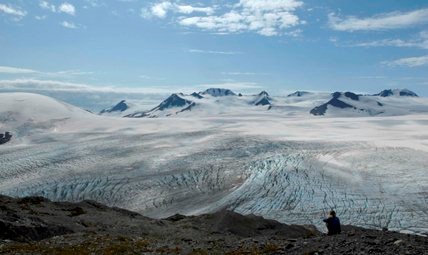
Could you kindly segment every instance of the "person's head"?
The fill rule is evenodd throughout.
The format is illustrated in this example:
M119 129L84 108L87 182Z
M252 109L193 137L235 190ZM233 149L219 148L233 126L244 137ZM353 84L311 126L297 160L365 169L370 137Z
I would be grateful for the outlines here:
M333 210L330 211L330 216L332 217L336 217L336 212Z

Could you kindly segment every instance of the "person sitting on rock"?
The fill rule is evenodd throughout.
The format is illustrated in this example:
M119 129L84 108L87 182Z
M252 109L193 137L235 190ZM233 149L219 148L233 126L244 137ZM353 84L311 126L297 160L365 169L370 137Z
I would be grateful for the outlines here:
M337 217L335 211L331 210L333 211L330 211L329 217L323 220L326 224L328 231L328 235L333 235L340 234L341 232L341 227L339 218Z

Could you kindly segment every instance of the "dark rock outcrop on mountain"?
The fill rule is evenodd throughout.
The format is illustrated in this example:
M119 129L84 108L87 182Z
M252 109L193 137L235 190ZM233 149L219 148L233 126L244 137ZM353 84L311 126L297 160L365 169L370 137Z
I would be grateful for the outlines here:
M204 97L202 96L198 93L194 92L190 95L198 99L202 99Z
M304 91L297 91L295 92L290 94L286 97L301 97L312 93Z
M190 101L182 98L178 95L177 94L173 94L169 97L158 106L152 110L158 110L162 111L166 109L168 109L176 107L181 107L192 104L193 102Z
M339 99L342 95L351 99L357 101L359 100L359 96L351 92L347 92L343 93L339 92L336 92L332 94L333 98L326 103L316 107L311 110L310 112L312 115L319 116L325 115L329 105L342 109L351 108L356 109L356 107L346 103Z
M173 94L170 96L161 103L156 107L146 112L138 112L127 115L124 117L133 118L153 117L156 115L151 115L159 111L162 111L173 108L183 108L178 110L177 109L177 113L187 111L192 109L196 104L193 102L189 100L183 98L178 94Z
M351 99L355 101L359 101L359 99L360 95L358 95L352 92L345 92L343 95L346 97ZM340 92L335 92L338 93Z
M393 91L390 89L386 90L384 90L379 93L374 95L375 96L387 97L392 96L394 95Z
M129 105L127 104L125 100L123 100L114 106L110 108L102 110L100 113L101 114L107 113L120 112L127 111L125 110L129 109Z
M258 106L272 105L271 100L272 102L272 100L269 95L266 91L263 91L257 95L255 99L251 104Z
M229 96L236 96L236 94L232 91L228 89L220 88L210 88L202 92L201 93L201 94L206 95L210 95L214 97Z
M253 103L257 106L261 105L263 106L267 105L271 105L271 103L269 99L270 98L264 97L261 98Z
M428 237L407 235L387 231L369 230L351 226L343 226L342 234L334 236L323 235L312 226L288 225L253 215L244 216L234 212L223 210L210 214L195 216L174 215L163 220L154 220L124 209L109 207L93 201L84 201L76 203L64 202L53 202L41 197L30 197L19 199L4 196L0 196L0 254L159 254L227 254L357 254L425 254L428 249Z
M12 134L10 132L6 132L3 134L4 133L0 133L0 145L3 144L4 144L10 141L12 137Z
M414 92L407 89L396 89L394 90L390 89L386 89L377 94L374 94L374 96L388 97L393 96L405 96L414 97L418 97L418 95Z

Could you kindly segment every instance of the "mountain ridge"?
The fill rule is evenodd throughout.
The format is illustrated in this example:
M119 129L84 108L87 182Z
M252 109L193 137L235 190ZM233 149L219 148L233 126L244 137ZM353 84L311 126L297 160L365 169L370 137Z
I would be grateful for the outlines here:
M249 111L259 111L252 106L269 106L264 110L269 110L274 109L274 112L279 112L283 109L292 109L301 113L299 114L309 114L315 116L340 116L359 117L357 116L402 115L409 114L414 112L413 108L417 109L416 112L428 112L428 102L423 101L413 101L420 99L417 94L407 89L387 89L375 94L360 94L348 91L346 92L335 92L330 94L301 91L297 91L286 96L285 99L280 97L272 97L268 92L263 91L255 95L246 95L238 94L229 89L219 88L210 88L201 92L194 92L190 94L176 93L172 94L157 106L148 110L135 110L124 100L115 105L100 112L100 115L117 114L122 117L135 118L151 118L180 116L187 112L195 110L194 114L198 116L203 116L205 111L208 116L233 112L236 107L244 111L245 107ZM407 107L405 101L411 102Z

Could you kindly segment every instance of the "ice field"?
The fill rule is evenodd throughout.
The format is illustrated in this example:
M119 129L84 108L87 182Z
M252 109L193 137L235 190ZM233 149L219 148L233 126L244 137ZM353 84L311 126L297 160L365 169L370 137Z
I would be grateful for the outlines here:
M412 233L428 233L428 113L419 112L397 116L375 116L347 117L331 114L324 117L311 116L306 111L309 106L304 102L270 111L259 108L232 107L219 113L203 115L203 110L192 116L191 112L173 117L131 119L96 115L44 96L19 93L1 93L0 131L10 131L15 136L11 142L0 146L0 193L13 196L41 195L57 201L76 201L88 199L137 211L147 216L160 218L176 214L198 214L226 208L245 214L251 213L293 224L313 224L322 228L322 219L330 209L335 209L343 223L373 228L384 228ZM299 112L298 105L303 105L306 113ZM405 107L405 102L400 100L399 109Z

